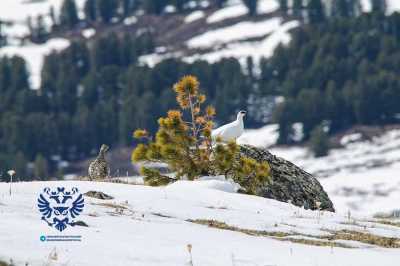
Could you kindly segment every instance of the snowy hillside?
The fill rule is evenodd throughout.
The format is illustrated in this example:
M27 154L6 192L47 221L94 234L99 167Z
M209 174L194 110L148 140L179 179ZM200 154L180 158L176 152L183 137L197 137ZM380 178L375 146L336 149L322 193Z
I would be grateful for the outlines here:
M234 57L238 59L244 64L247 57L250 56L254 58L256 62L262 57L270 57L273 53L274 49L280 44L287 44L290 40L290 30L299 26L299 22L294 20L286 21L273 13L279 9L278 1L274 0L260 0L258 6L258 15L267 15L267 17L252 22L247 15L247 9L241 0L231 0L222 8L207 15L203 12L195 11L190 14L183 20L185 24L206 22L207 27L203 27L203 31L197 33L186 41L186 46L189 51L173 51L165 53L158 53L142 56L141 59L142 63L147 64L151 66L166 58L175 57L182 57L184 61L191 62L201 59L210 62L216 62L223 58Z
M179 28L187 32L191 32L184 41L184 48L179 44L177 49L174 44L170 47L158 46L155 53L141 56L140 61L144 64L152 66L164 59L172 57L178 57L188 62L200 59L214 62L227 57L234 57L239 59L241 63L245 64L247 56L252 56L256 62L262 57L270 57L279 44L287 44L290 40L290 31L300 25L298 21L280 17L278 12L279 5L277 0L259 0L258 7L259 16L255 21L247 16L247 9L241 0L229 0L224 8L216 10L195 10L181 18L181 24ZM61 50L69 46L69 40L58 37L56 40L50 40L46 43L40 45L32 44L23 39L29 34L28 18L35 19L39 16L43 16L45 25L48 29L52 25L51 16L51 9L57 15L60 10L63 0L3 0L0 5L0 20L6 23L3 30L8 39L8 45L0 49L0 56L7 55L7 56L18 55L26 58L31 74L31 84L33 88L38 88L40 84L40 74L43 58L53 50ZM143 12L139 10L136 15L125 19L122 23L129 28L139 24ZM388 14L400 10L400 2L396 0L388 0ZM81 29L81 37L92 38L97 32L92 28ZM83 9L85 0L76 0L80 18L84 18ZM370 11L370 0L362 0L362 7L364 11ZM209 7L208 1L202 1L200 7ZM148 25L144 24L142 30L145 30Z
M22 41L29 33L28 19L35 19L39 16L43 16L43 20L47 28L51 28L52 22L50 16L51 8L57 16L59 13L63 0L45 0L41 1L27 0L2 0L0 4L0 21L5 22L3 30L8 40L8 46L0 48L0 56L12 56L17 55L23 57L27 62L29 70L31 74L30 81L33 88L38 88L40 84L40 74L43 63L43 58L53 50L59 51L64 49L69 46L69 42L67 39L59 38L50 40L44 44L34 44ZM85 0L78 0L76 2L79 9L82 10ZM79 16L83 16L82 12Z
M382 212L389 214L393 211L400 209L398 203L400 199L400 129L392 129L380 136L375 137L370 140L363 140L360 133L346 135L341 138L342 148L332 149L327 157L316 158L304 147L274 147L270 149L272 153L291 161L317 177L329 195L338 210L344 212L348 210L367 214L374 214ZM250 130L241 137L240 142L263 147L268 147L276 143L278 126L271 125L257 130Z
M233 57L239 59L244 66L247 56L252 56L256 63L262 57L271 57L276 47L280 44L284 45L290 43L290 31L301 24L295 20L284 21L283 18L275 13L279 8L279 4L277 0L259 0L258 9L258 14L263 15L271 15L260 19L255 22L250 20L247 15L247 9L241 0L230 0L225 7L218 10L208 15L200 11L195 11L190 14L184 19L184 23L188 24L193 23L198 23L203 20L212 27L190 38L186 43L187 47L192 50L188 56L186 52L177 51L158 53L142 56L141 61L146 64L152 66L166 58L175 57L179 57L189 62L200 59L210 62L215 62L223 58ZM400 2L396 0L387 0L387 14L400 10ZM370 0L362 0L361 5L363 12L369 12L371 8ZM242 18L240 22L229 23L230 20Z
M235 185L223 180L206 178L200 181L180 181L166 187L152 187L133 185L87 182L35 182L14 184L12 196L10 198L8 184L0 183L0 260L13 261L14 265L158 265L214 265L218 266L225 265L339 265L343 266L358 265L391 265L400 259L399 249L386 247L399 247L400 228L394 225L386 225L369 217L355 217L327 212L307 211L285 203L258 197L234 193ZM85 208L79 219L85 222L89 227L76 226L64 231L63 235L82 235L82 242L41 242L39 237L43 235L57 235L57 231L40 220L40 214L36 207L37 197L44 187L54 188L58 186L64 186L70 189L74 186L85 192L91 190L101 191L116 198L111 200L103 200L85 197ZM191 245L192 264L190 264L189 244Z

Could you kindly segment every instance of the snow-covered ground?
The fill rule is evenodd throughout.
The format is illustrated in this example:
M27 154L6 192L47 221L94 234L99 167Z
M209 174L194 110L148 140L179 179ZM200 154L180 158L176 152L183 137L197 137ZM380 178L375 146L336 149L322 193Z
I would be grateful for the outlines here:
M296 164L318 177L323 186L333 201L337 210L341 212L351 211L365 214L388 213L394 210L400 210L400 129L393 129L378 137L368 140L361 139L359 134L353 134L345 136L340 141L345 147L331 150L327 157L315 158L306 147L273 147L269 151ZM270 125L258 130L249 130L240 138L239 142L264 147L272 146L277 139L277 125Z
M307 266L311 265L372 266L380 265L385 266L400 260L399 249L385 248L352 240L335 239L328 243L324 237L343 230L348 230L372 234L376 236L400 238L400 228L393 226L370 222L371 218L348 216L327 212L309 211L284 203L264 198L234 193L236 185L220 178L205 178L199 181L180 181L165 187L154 187L96 182L74 181L52 182L30 182L13 184L12 196L9 195L9 184L0 183L0 260L8 261L12 259L15 265L76 265L80 266L105 265L200 265L204 266L215 265L288 265ZM109 200L102 200L85 197L85 207L78 220L84 221L89 227L70 227L60 234L40 219L41 216L36 206L39 194L46 187L55 188L60 186L68 188L77 187L82 193L92 190L101 191L116 198ZM43 235L82 235L82 242L42 242L38 239ZM231 228L214 228L188 220L214 220ZM190 264L190 256L187 247L190 243L193 264ZM288 236L274 237L270 234L288 233ZM304 244L295 243L294 241L310 241ZM313 241L323 246L309 245ZM351 248L344 248L336 245L344 245Z

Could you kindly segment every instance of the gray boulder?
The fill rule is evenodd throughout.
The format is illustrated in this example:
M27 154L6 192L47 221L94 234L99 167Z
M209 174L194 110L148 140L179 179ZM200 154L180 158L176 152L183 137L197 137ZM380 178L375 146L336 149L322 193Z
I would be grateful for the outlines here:
M263 197L274 199L284 202L290 202L297 206L302 206L308 209L316 210L318 205L317 202L320 202L320 209L335 212L333 204L317 179L292 163L279 157L272 155L268 150L246 145L241 145L240 150L240 155L252 158L260 162L264 161L268 162L271 168L271 176L272 182L264 186L260 187L256 194Z

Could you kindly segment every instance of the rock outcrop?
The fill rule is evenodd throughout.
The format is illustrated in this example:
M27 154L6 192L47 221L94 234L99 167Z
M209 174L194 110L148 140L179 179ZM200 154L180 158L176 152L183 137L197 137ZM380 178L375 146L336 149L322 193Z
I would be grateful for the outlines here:
M111 196L106 194L107 193L104 193L100 191L89 191L83 194L85 195L85 196L99 199L106 200L114 199L115 198Z
M271 176L272 182L264 186L260 187L256 194L263 197L274 199L285 202L289 202L297 206L302 206L307 209L318 209L318 205L320 210L335 211L333 204L317 179L292 163L279 157L272 155L268 150L246 145L241 145L240 155L252 158L258 161L264 161L268 162L271 168Z

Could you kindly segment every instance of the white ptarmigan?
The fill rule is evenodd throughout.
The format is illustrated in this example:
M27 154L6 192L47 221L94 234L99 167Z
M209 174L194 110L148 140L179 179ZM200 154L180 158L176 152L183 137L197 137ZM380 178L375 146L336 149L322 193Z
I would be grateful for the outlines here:
M246 111L239 111L237 115L237 119L234 121L228 124L222 126L212 131L212 139L215 140L219 139L224 142L234 141L242 135L244 131L244 125L243 118L246 114Z

